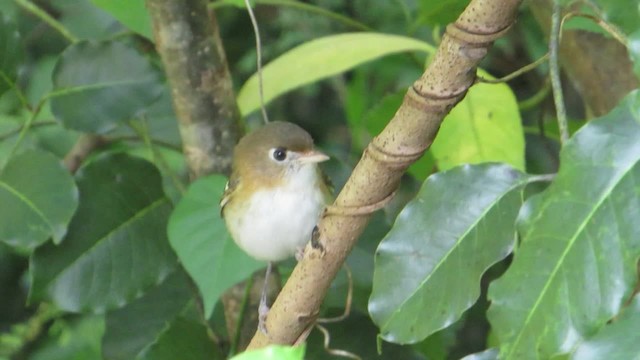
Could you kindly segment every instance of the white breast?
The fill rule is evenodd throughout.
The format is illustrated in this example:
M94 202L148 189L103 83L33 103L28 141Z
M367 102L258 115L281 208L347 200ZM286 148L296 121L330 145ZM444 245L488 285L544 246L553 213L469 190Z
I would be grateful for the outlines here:
M310 240L313 229L317 223L325 204L324 194L315 186L318 176L315 166L308 165L297 171L288 183L275 189L264 190L257 192L247 200L247 204L237 204L244 209L242 218L235 216L233 221L227 218L227 225L232 236L238 245L247 253L258 260L273 261L279 261L293 256L297 249L303 247Z

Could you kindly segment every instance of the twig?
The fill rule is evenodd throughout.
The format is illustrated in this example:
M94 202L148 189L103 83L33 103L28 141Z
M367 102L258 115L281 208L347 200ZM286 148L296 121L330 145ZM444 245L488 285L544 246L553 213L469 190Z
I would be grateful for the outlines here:
M17 127L17 128L6 133L0 135L0 141L6 140L7 139L17 134L18 134L24 129L25 125L24 125ZM30 127L33 128L45 126L56 125L57 123L56 121L52 120L48 121L42 121L31 124Z
M18 137L16 141L8 155L7 159L11 159L15 154L21 143L24 139L28 131L32 125L40 111L44 101L41 101L32 112L27 120L20 130Z
M323 324L339 322L345 320L350 314L352 304L353 290L353 282L352 273L350 268L346 262L343 266L346 272L348 283L348 288L347 297L345 303L345 308L343 314L336 317L330 318L321 318L317 319L317 323Z
M503 83L511 80L523 74L533 70L546 61L549 57L549 53L547 53L535 61L534 62L524 66L517 70L505 76L498 79L488 79L478 76L476 81L482 83L494 84Z
M256 62L257 66L258 83L260 104L263 120L267 124L269 121L268 116L266 110L264 98L263 80L262 67L262 49L259 28L249 0L245 0L247 11L250 17L254 32L255 37L257 58Z
M59 22L46 12L34 3L28 0L14 0L16 3L42 20L46 23L51 27L57 31L70 42L74 43L80 40L76 37Z
M561 22L561 7L559 3L560 0L554 0L551 27L549 48L550 58L550 73L553 96L556 109L557 119L559 128L561 143L564 144L568 141L569 137L568 125L560 76L559 61L560 26Z
M329 354L336 356L353 359L357 360L361 360L361 357L355 354L345 350L338 349L334 349L330 348L330 341L331 339L329 331L326 328L319 324L316 324L315 327L322 332L324 338L323 345L325 351Z
M169 177L175 186L182 195L186 192L186 186L180 181L179 177L170 167L167 163L162 154L154 147L147 130L144 119L141 119L141 125L138 125L133 122L128 123L129 127L140 137L147 147L151 153L152 157L159 168L163 170Z

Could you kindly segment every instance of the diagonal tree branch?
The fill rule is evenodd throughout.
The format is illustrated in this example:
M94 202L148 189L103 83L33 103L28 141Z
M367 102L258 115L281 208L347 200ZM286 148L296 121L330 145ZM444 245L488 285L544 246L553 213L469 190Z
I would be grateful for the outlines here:
M319 224L321 249L317 249L307 246L304 259L298 264L270 311L266 323L268 335L257 330L248 349L259 348L273 343L282 344L292 344L304 339L307 330L314 322L321 304L332 281L365 227L373 211L386 203L393 195L405 170L422 155L431 144L445 115L462 99L475 80L477 67L493 42L507 31L515 19L520 0L472 0L456 22L448 26L435 58L420 79L407 91L403 103L385 129L370 143L347 183Z

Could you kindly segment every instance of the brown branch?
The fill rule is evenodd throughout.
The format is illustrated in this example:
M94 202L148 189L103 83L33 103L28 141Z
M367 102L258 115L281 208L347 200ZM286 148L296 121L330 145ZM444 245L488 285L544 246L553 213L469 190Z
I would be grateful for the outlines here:
M400 108L381 134L372 140L334 204L345 211L325 215L319 225L321 242L324 251L307 246L304 258L297 266L270 310L266 324L268 336L257 330L248 348L253 349L262 347L272 343L291 344L304 338L305 330L312 326L321 304L332 281L369 220L371 214L358 214L359 209L382 201L397 189L401 177L410 164L416 161L432 143L444 117L464 96L475 80L476 68L494 41L505 33L514 21L520 0L473 0L453 25L449 25L433 61L423 75L408 91Z
M214 11L207 11L207 0L147 0L146 3L152 18L157 49L161 56L172 91L173 104L177 116L184 152L192 179L212 173L230 174L233 147L242 134L241 119L233 91L231 79ZM257 316L240 316L244 284L239 284L236 288L230 289L221 299L224 306L228 332L232 337L239 328L239 341L236 345L241 349L245 348L257 323ZM279 277L275 272L270 279L269 290L274 297L280 287ZM257 304L259 293L252 292L249 300L250 304ZM261 283L257 288L261 288L262 276L254 277L254 284ZM252 306L250 311L254 313L258 306Z
M210 12L207 17L207 2L203 0L147 0L146 4L152 19L157 49L161 56L172 91L173 102L177 117L183 144L183 149L193 179L211 173L229 173L233 148L241 134L240 116L233 92L231 78L228 68L214 13Z
M103 137L92 134L83 134L78 139L70 151L65 156L63 160L64 165L72 174L75 173L89 155L95 150L107 142Z

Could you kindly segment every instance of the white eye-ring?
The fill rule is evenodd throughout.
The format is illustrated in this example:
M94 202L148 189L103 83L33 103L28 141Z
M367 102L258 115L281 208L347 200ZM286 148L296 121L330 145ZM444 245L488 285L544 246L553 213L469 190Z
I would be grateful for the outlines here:
M286 148L282 147L278 147L271 150L271 156L275 161L280 162L286 160L287 156L287 152Z

